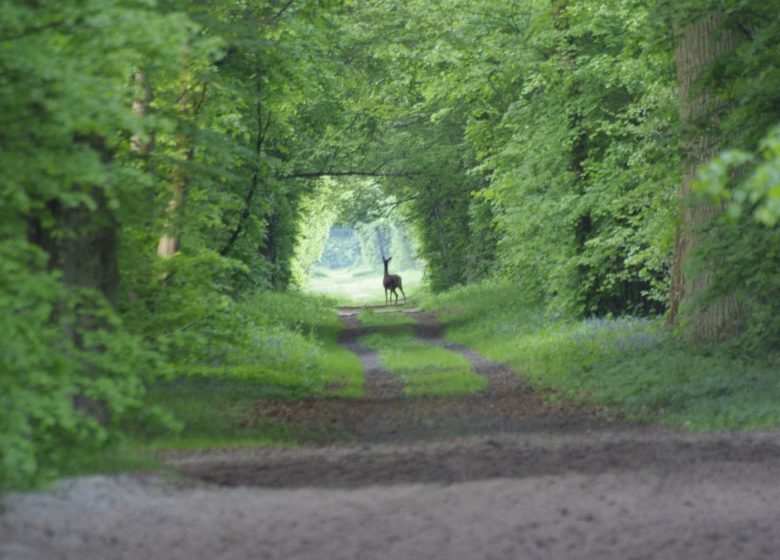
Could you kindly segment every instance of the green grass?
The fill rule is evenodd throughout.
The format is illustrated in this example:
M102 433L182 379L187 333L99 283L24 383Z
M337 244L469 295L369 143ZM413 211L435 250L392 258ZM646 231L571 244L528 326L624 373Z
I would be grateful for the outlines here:
M305 291L312 294L323 295L334 299L338 305L383 305L385 301L385 293L382 283L383 273L381 269L376 270L362 267L336 270L315 267L312 272L307 285ZM423 271L419 269L390 271L403 277L403 288L409 302L419 292L422 281ZM403 296L399 293L399 303L403 303Z
M336 342L342 326L334 309L332 300L300 294L260 293L244 302L241 315L244 343L222 358L180 367L171 380L155 383L148 390L147 405L167 411L175 420L174 429L140 420L138 426L129 428L135 445L141 449L214 447L294 443L297 438L294 426L285 425L259 415L253 405L262 400L290 400L315 395L355 397L363 394L362 366L357 356Z
M717 349L686 346L669 333L661 319L639 319L577 320L548 314L526 301L513 285L485 283L426 298L424 307L435 311L440 320L449 326L446 332L447 339L474 348L487 358L506 364L538 388L555 388L567 398L594 405L607 405L633 419L693 430L767 429L780 426L780 383L778 379L779 355L750 359L735 357Z
M259 380L204 378L180 378L169 382L158 384L150 389L148 399L150 406L159 406L174 416L178 426L172 430L161 426L136 432L135 443L143 449L178 448L198 448L229 445L243 445L249 442L259 445L294 441L289 429L273 421L255 418L250 405L264 399L290 398L296 395Z
M411 396L430 395L460 395L473 393L482 390L486 385L485 378L474 373L473 368L468 360L457 354L440 347L425 343L414 338L410 328L386 333L377 333L361 337L360 342L373 349L378 351L382 365L392 373L399 376L403 385L405 395Z

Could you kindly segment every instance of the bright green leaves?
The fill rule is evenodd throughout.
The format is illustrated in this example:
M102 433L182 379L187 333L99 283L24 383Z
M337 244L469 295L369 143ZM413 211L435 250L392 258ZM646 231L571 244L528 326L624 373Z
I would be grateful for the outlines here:
M70 455L98 448L117 436L120 422L139 411L142 396L141 377L150 377L156 366L156 355L144 349L138 337L123 330L112 311L91 292L66 290L45 268L46 254L22 241L0 242L0 306L4 311L0 320L3 333L0 356L0 434L0 489L27 485L56 474L70 461Z
M9 314L3 317L4 337L0 343L3 444L0 485L25 483L58 469L64 453L102 446L119 435L118 425L139 410L143 384L161 373L205 366L219 359L229 368L243 367L277 354L264 347L279 330L285 342L307 350L268 360L267 369L298 364L304 386L322 386L317 346L272 325L244 333L239 290L259 286L285 287L289 281L299 200L310 188L283 179L314 151L311 147L328 109L321 103L316 116L309 109L337 77L331 68L321 73L319 64L331 39L324 3L298 1L284 10L270 3L225 2L211 5L183 0L66 0L62 2L5 2L0 9L0 140L0 249L2 265L0 299ZM95 291L76 289L74 283L100 287L75 262L93 264L96 277L112 275L118 266L119 280L104 291L118 301L114 310ZM177 254L160 260L154 252L163 232L177 240ZM98 236L117 240L105 253L96 241Z
M759 144L760 153L756 155L740 150L726 150L702 169L695 188L718 201L726 204L727 214L734 221L741 216L745 210L752 212L754 219L772 228L780 221L780 127L775 127Z
M393 165L417 172L421 177L383 181L387 191L411 201L401 209L416 225L432 288L438 290L501 270L558 307L582 313L660 310L665 296L664 274L674 216L666 207L677 184L676 102L671 51L647 47L656 25L641 2L616 1L605 7L586 2L568 3L566 11L553 13L548 2L457 2L438 5L427 2L374 2L367 11L357 11L358 29L353 36L372 45L362 70L373 86L365 102L368 110L391 99L394 110L375 113L384 119L381 146L392 158ZM374 65L384 65L378 76Z

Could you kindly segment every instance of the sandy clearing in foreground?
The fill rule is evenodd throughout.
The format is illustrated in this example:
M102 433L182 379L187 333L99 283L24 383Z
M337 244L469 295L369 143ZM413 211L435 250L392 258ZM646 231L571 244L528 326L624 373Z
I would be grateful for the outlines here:
M780 460L765 456L760 460L706 460L685 465L657 463L651 467L586 474L575 472L439 484L372 485L348 489L306 487L294 489L246 487L181 486L162 476L89 477L62 482L45 493L7 495L0 520L0 558L7 560L50 559L204 560L209 559L428 559L457 560L529 558L556 559L675 559L698 560L777 558L780 533ZM695 449L696 437L686 436ZM733 434L734 439L752 438Z

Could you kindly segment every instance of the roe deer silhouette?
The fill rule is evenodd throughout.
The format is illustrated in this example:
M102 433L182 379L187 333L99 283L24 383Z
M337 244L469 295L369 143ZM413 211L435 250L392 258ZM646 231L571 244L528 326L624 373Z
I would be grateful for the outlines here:
M388 264L392 257L385 258L383 254L382 257L384 264L384 270L383 285L385 290L386 302L386 306L388 303L388 293L389 295L389 300L392 300L392 295L395 295L395 304L398 305L398 295L395 289L400 289L406 303L406 297L402 287L402 278L398 275L388 273Z

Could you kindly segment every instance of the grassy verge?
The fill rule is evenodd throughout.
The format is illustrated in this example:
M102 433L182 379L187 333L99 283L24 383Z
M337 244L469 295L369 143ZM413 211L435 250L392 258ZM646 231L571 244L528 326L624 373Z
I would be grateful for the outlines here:
M132 418L123 422L124 440L93 451L63 452L52 460L59 476L103 474L159 468L159 464L149 452L161 449L193 449L293 444L319 437L309 429L300 431L295 424L262 416L262 401L293 399L316 395L360 396L363 392L362 367L357 357L336 342L342 326L333 308L334 302L326 298L298 294L258 293L232 308L222 309L202 319L200 333L191 337L190 348L181 359L165 362L168 372L166 378L148 385L145 400Z
M359 317L367 326L392 327L381 332L361 337L360 342L378 352L384 368L400 377L406 395L412 396L429 395L460 395L473 393L482 390L486 385L486 379L474 373L472 365L463 357L446 349L415 339L412 332L412 325L417 322L400 312L383 313L363 312Z
M155 384L148 389L148 405L164 411L175 419L173 428L145 424L130 428L134 443L139 449L194 448L295 443L297 439L295 427L258 415L253 405L262 400L288 400L323 394L348 397L361 395L363 390L362 366L356 356L336 342L342 326L333 308L332 300L298 294L264 293L245 301L241 311L241 328L247 330L239 340L246 341L207 363L181 364L171 379Z
M690 348L678 341L664 327L662 320L629 318L578 320L552 316L523 300L515 287L496 283L485 283L455 290L439 296L427 297L424 307L435 310L440 320L449 326L445 336L450 340L474 348L488 358L506 364L537 387L555 388L568 398L595 405L608 405L634 419L693 430L762 429L780 426L780 385L777 381L779 355L750 360L708 348Z

